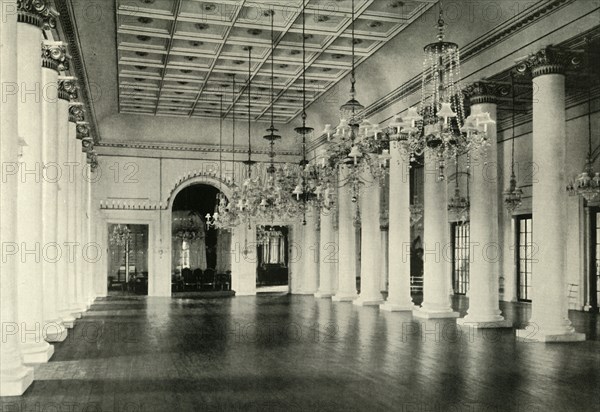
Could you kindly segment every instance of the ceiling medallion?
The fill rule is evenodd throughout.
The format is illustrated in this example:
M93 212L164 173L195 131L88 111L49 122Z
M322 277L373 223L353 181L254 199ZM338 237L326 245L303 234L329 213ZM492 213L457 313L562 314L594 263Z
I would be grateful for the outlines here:
M145 70L148 68L145 66L137 65L133 67L137 68L135 69L141 70Z
M323 70L321 71L326 72L331 72L332 70L330 67L326 67L321 69Z
M210 12L215 11L217 7L215 4L211 3L204 3L202 7L204 11Z
M149 36L143 35L140 35L136 36L138 40L145 42L149 41L152 38Z
M204 42L195 40L191 40L190 42L189 40L189 44L194 47L198 47L204 45Z
M331 56L335 59L342 59L346 56L342 54L334 54Z
M186 85L190 82L184 81L178 81L177 83L181 85Z
M293 50L290 50L289 54L292 55L297 55L301 53L300 50L295 49L291 49Z
M190 56L185 56L184 59L191 62L196 60L197 58L198 57Z
M133 79L138 82L142 82L146 79L137 77Z
M180 71L181 73L188 74L192 72L192 70L186 69L181 69Z
M196 29L200 31L207 30L210 26L206 23L195 23L195 25Z
M143 2L141 3L148 4L154 4L155 2L155 0L140 0Z
M382 27L383 25L383 23L381 21L375 20L370 22L369 21L368 26L371 28L375 28Z
M263 31L260 29L254 28L248 29L248 34L255 36L261 35Z
M142 16L137 19L139 23L146 24L151 24L154 20L151 18Z
M317 22L321 23L326 22L330 20L330 17L326 15L319 15L317 18Z
M395 0L393 1L389 1L387 5L388 8L390 8L394 9L403 7L405 3L403 1Z
M144 57L148 56L149 53L147 52L136 51L135 53L137 56Z

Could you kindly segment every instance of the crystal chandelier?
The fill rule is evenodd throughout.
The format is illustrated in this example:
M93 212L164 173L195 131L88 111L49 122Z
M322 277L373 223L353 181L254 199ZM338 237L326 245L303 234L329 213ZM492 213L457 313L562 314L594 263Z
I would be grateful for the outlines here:
M114 226L113 230L110 235L109 240L111 244L119 246L125 246L129 244L133 238L130 230L127 225L122 225L118 224Z
M307 159L307 140L315 130L311 127L307 126L306 99L306 20L305 11L303 8L302 15L302 56L303 61L302 82L303 108L301 117L303 125L294 129L301 141L303 157L298 167L289 175L295 182L294 188L292 194L296 201L300 203L298 212L303 214L303 224L306 225L306 210L309 205L328 208L332 207L335 201L335 185L332 172L310 163Z
M194 213L190 211L190 217L184 218L176 219L177 224L177 228L174 232L172 236L178 239L188 241L193 241L199 238L201 231L199 226L194 220Z
M570 182L567 188L570 195L578 195L589 202L596 200L600 194L600 172L594 172L593 163L592 132L592 109L591 105L592 97L592 87L588 85L588 151L583 172L576 178L575 182ZM589 48L589 39L587 39L588 47ZM588 56L591 51L588 50Z
M353 202L358 202L360 186L366 183L372 183L379 180L387 171L387 162L389 158L389 141L379 126L364 119L363 112L365 108L356 98L355 56L355 0L352 4L351 42L352 50L352 61L350 99L340 107L340 123L334 129L330 124L326 125L324 132L328 139L327 149L322 159L322 177L329 178L333 175L343 166L348 166L349 171L345 181L340 181L339 184L350 188ZM374 182L366 182L361 179L362 170L370 171Z
M514 72L511 72L512 105L512 138L511 161L511 173L509 186L503 193L505 207L511 213L519 207L521 206L523 193L521 188L517 186L517 181L515 173L515 137L516 115L516 110L515 106L516 98L516 92L514 78Z
M469 177L467 172L467 193L466 197L462 195L460 188L459 181L459 167L458 156L456 156L455 159L456 168L455 173L455 184L454 193L452 197L448 200L448 211L454 214L461 221L468 221L469 217L469 210L470 206L469 197Z
M443 11L440 4L437 41L424 47L425 58L423 65L421 99L418 109L412 106L402 118L396 117L391 125L396 131L393 137L402 143L401 148L413 162L425 154L427 148L428 154L438 159L440 168L440 179L444 178L444 170L445 160L465 153L484 148L487 144L487 126L494 123L488 113L473 114L465 119L464 99L460 82L461 75L460 52L458 44L445 41L445 22L443 18Z
M219 94L220 102L219 136L219 192L217 193L216 200L215 209L213 214L208 213L205 218L208 229L218 229L229 230L234 226L235 216L229 213L229 206L228 201L222 190L222 182L223 178L222 174L223 166L222 156L223 150L222 140L223 136L223 96Z

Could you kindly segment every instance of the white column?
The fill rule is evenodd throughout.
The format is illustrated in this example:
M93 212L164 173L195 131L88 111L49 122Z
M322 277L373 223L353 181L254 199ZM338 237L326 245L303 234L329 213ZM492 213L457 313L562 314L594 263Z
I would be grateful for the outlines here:
M409 311L415 309L410 292L410 252L411 248L410 227L410 184L409 163L401 155L397 142L392 142L390 167L389 232L388 248L389 252L389 289L387 301L379 309L387 311Z
M58 120L57 116L58 104L58 79L60 60L66 56L66 47L60 42L44 42L42 49L42 75L43 93L42 106L43 132L42 136L43 148L43 179L42 183L43 199L43 257L44 263L43 274L45 338L48 342L63 342L68 335L58 310L58 270L59 262L62 258L63 248L57 243L58 219L58 186L63 169L58 163Z
M565 87L564 64L569 57L550 50L543 50L534 57L532 73L534 80L535 98L533 104L533 164L548 165L537 175L532 190L533 231L532 236L538 252L532 263L532 312L528 327L517 331L517 336L523 339L546 342L585 341L585 334L575 332L568 317L568 291L566 273L566 249L564 244L567 237L567 221L566 204L567 200L565 172L566 132L565 109Z
M311 205L306 212L306 225L304 228L304 246L303 255L304 259L303 294L313 294L317 292L319 275L319 262L320 254L318 225L319 227L319 215L317 209Z
M471 259L470 266L469 307L466 317L458 320L458 324L481 328L491 328L512 327L512 322L505 320L499 308L499 263L502 257L499 241L498 222L498 193L499 189L498 174L497 147L497 129L496 124L488 124L487 129L487 138L490 146L482 153L474 153L470 174L470 241ZM470 96L471 104L471 111L473 115L488 113L493 121L497 120L497 106L492 83L476 83Z
M258 259L257 254L256 227L255 223L243 223L234 229L232 240L233 244L232 269L232 290L236 291L236 296L249 296L256 295L256 285L257 265Z
M86 148L82 146L82 151L80 154L81 183L80 224L79 234L80 238L77 256L80 258L80 264L81 270L80 274L81 280L81 301L88 310L91 303L90 288L91 281L90 266L86 255L87 247L89 242L88 229L88 182L90 175ZM88 144L82 140L82 143Z
M352 301L357 298L356 281L356 234L355 221L356 203L352 202L352 196L348 187L343 186L348 177L348 170L346 166L342 166L340 170L340 187L338 190L338 218L339 234L338 238L339 252L338 275L338 288L336 293L332 300L337 302L346 301Z
M76 318L81 318L81 313L85 311L85 305L83 305L78 294L78 280L80 276L78 264L78 249L77 244L79 240L78 233L78 222L80 209L79 196L81 169L79 163L80 141L76 138L77 132L75 123L69 122L69 139L68 143L69 161L69 165L73 166L72 170L74 175L70 176L68 195L69 200L68 221L68 240L67 245L71 251L69 254L69 268L68 272L69 276L69 307L72 315Z
M57 117L58 121L58 138L57 142L58 152L58 162L62 169L63 173L59 183L58 194L57 241L63 250L63 254L57 265L58 279L57 277L58 289L58 294L57 307L63 323L65 327L70 328L74 326L75 318L70 310L69 291L69 257L66 244L69 238L68 233L69 197L69 186L72 184L70 180L68 163L69 153L69 122L70 114L68 89L74 84L71 79L61 78L59 81L59 96Z
M334 292L334 287L333 282L337 276L336 272L337 268L338 248L336 232L334 228L334 218L335 208L329 209L321 208L320 213L320 230L319 253L319 286L318 290L315 294L315 298L329 298L333 296Z
M361 288L360 293L357 299L353 301L353 304L360 306L378 305L383 303L383 297L380 290L381 267L383 258L382 250L380 224L380 188L378 180L373 178L370 171L366 169L360 172L364 183L360 191L360 201L361 231Z
M87 216L86 239L86 245L83 251L84 257L87 267L87 275L89 279L87 288L88 304L89 305L93 304L97 296L95 289L95 267L96 259L100 257L102 253L99 247L96 246L95 237L92 198L92 183L94 180L94 171L88 158L86 185L86 212ZM151 244L149 239L149 248ZM100 256L96 256L96 254L100 254Z
M41 44L42 38L39 26L32 24L33 20L21 23L21 13L17 31L19 48L17 53L18 81L21 91L18 107L19 137L23 139L23 154L20 160L20 178L17 199L18 204L17 227L17 240L20 247L21 255L17 269L19 280L19 317L22 334L21 347L25 363L39 363L48 362L55 349L44 340L44 324L43 261L42 170L43 154L42 131L42 104L43 94L41 59Z
M421 306L413 311L414 316L428 319L437 318L449 318L458 317L459 313L452 311L449 285L447 280L448 268L447 256L444 252L449 250L449 226L447 214L447 185L445 181L438 178L438 159L427 150L425 156L424 197L424 237L423 241L424 257L424 281L423 302Z
M15 1L3 1L0 12L4 18L0 26L0 40L3 44L0 48L0 81L3 86L4 101L0 106L0 162L2 166L2 196L0 196L0 243L2 247L2 259L0 259L0 324L3 325L2 340L0 347L0 396L21 396L33 381L33 369L24 366L20 346L20 329L17 308L17 282L19 278L16 271L19 254L19 246L16 238L17 204L19 139L18 128L18 112L20 96L17 78L17 61L14 57L17 53L17 5Z

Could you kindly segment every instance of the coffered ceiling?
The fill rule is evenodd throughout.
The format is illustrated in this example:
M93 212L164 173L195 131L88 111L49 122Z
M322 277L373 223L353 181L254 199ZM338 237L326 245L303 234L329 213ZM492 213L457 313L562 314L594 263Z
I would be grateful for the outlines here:
M220 116L220 95L224 100L224 111L230 115L235 100L236 117L247 118L248 102L247 96L249 45L252 50L251 76L252 80L251 117L258 121L269 121L271 106L270 86L271 60L271 20L268 11L275 10L274 21L276 46L274 70L275 96L274 110L276 123L288 123L302 111L302 9L306 11L307 85L309 103L317 99L351 71L351 0L316 0L256 1L236 0L212 2L192 0L115 0L118 83L118 105L120 113L190 118L215 118ZM368 58L432 6L438 0L403 1L393 0L356 0L355 43L357 64ZM233 89L234 74L236 83Z

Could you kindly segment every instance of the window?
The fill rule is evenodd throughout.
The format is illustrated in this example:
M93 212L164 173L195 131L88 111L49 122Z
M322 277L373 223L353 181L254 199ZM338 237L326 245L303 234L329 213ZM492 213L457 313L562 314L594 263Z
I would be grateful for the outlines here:
M516 217L517 243L517 255L516 257L517 263L518 301L531 302L531 288L532 266L533 251L532 228L532 215L524 215Z
M469 251L470 247L470 227L469 222L458 222L452 224L452 230L453 236L452 240L453 256L452 260L453 268L453 283L454 293L462 295L466 294L469 288L469 275L470 255Z

